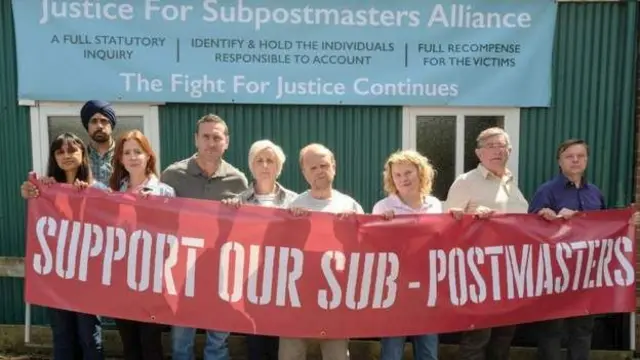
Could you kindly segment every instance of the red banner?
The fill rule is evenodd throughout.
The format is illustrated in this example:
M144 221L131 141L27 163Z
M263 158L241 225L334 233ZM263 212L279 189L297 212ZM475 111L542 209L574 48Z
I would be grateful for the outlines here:
M35 304L144 321L245 333L255 333L295 337L350 338L449 332L589 314L635 311L635 237L628 223L634 210L624 209L581 214L572 219L549 222L533 215L500 215L481 221L470 216L457 221L449 215L400 216L390 222L368 214L341 219L325 212L298 218L282 210L246 205L237 210L216 202L174 198L137 199L128 194L108 194L92 189L79 193L63 184L42 190L40 198L29 200L26 269L26 301Z

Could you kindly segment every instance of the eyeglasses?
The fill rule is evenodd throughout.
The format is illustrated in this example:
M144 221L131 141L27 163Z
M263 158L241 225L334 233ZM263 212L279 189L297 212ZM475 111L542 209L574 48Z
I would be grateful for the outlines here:
M501 149L501 150L509 148L507 144L493 143L488 143L490 144L485 144L480 148L489 149Z

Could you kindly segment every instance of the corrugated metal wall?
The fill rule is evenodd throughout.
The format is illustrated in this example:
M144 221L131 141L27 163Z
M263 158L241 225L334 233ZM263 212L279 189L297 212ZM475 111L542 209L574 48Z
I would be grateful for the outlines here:
M634 164L634 108L635 104L634 75L636 52L636 1L626 2L578 3L560 3L558 16L556 39L554 46L553 95L551 108L523 109L521 115L519 181L526 195L531 196L537 186L558 171L555 156L556 148L561 141L571 137L584 138L591 146L588 175L594 183L601 187L609 204L613 206L624 206L633 202Z
M317 142L324 144L334 151L337 159L336 188L351 195L360 202L366 211L370 211L375 201L382 197L381 173L384 162L389 153L401 147L401 131L402 109L398 107L304 106L246 105L198 105L176 104L163 106L160 112L161 154L163 168L172 162L191 155L195 151L194 142L195 122L204 114L215 113L227 121L230 129L230 146L225 158L244 171L251 178L247 164L248 149L254 141L267 138L280 145L288 157L280 180L283 185L299 192L307 188L298 166L298 152L306 143Z
M24 216L26 209L25 203L19 195L19 187L31 167L32 161L31 155L29 113L28 108L18 106L17 95L17 79L13 25L13 19L11 9L11 1L1 1L0 6L0 162L3 174L0 183L0 256L24 256ZM21 322L23 318L23 288L21 279L7 278L0 277L0 323L7 323L12 324Z

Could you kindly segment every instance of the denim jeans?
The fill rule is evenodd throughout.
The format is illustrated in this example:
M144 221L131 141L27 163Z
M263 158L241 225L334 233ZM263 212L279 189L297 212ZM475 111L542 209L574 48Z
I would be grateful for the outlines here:
M412 343L413 353L413 360L438 360L438 345L439 347L438 335L420 335L409 337ZM381 339L381 360L401 360L403 357L406 337L389 337Z
M192 328L180 327L174 326L171 331L172 339L172 360L194 360L194 344L196 329ZM204 360L230 360L227 339L229 336L229 332L219 332L208 330L206 333L206 342L204 350Z
M53 338L53 360L100 360L104 359L102 345L102 335L101 320L98 316L59 309L49 309L49 315Z

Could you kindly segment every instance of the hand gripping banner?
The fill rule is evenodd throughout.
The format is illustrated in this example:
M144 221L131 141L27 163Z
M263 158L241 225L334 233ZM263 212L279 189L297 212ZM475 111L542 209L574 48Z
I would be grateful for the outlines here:
M92 189L79 192L63 184L43 189L39 198L29 200L26 267L26 301L35 304L119 318L241 333L255 333L290 337L335 338L377 337L450 332L592 314L635 311L635 230L628 225L634 211L630 208L579 214L571 220L546 221L535 215L500 215L481 220L469 216L457 221L447 214L396 217L389 221L373 215L359 215L341 219L332 214L316 213L298 218L283 210L246 205L236 209L212 201L152 197L140 200L129 194L107 193Z

